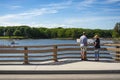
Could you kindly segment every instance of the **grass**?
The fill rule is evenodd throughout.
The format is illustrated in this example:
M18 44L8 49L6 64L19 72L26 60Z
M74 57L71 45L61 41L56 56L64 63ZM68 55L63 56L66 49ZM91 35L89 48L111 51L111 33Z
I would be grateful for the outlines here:
M21 36L10 36L12 37L6 36L0 36L0 39L12 39L10 38L15 39L25 39L25 37Z

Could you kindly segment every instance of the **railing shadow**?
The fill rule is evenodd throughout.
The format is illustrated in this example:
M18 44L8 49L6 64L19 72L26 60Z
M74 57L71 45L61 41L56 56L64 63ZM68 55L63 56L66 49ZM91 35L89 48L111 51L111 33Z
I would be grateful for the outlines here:
M20 63L14 64L15 63L10 64L12 63L5 64L1 64L0 62L0 66L4 65L21 65L25 66L26 65L26 66L35 65L42 65L40 66L44 65L42 66L47 65L45 66L50 65L64 65L73 63L82 62L91 62L104 63L120 63L119 61L111 60L98 60L100 61L90 60L88 59L87 61L77 60L69 60L65 59L67 60L61 60L57 62L47 62L43 63L39 62L38 63L30 62L30 64L20 64L22 63L18 64Z

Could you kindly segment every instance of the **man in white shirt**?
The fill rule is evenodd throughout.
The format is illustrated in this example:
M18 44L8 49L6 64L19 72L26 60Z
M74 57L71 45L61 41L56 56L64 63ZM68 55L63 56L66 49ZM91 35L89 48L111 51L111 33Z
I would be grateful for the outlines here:
M88 46L87 41L86 33L84 31L83 34L80 38L80 42L81 54L81 60L87 60L86 56L87 48L87 44Z

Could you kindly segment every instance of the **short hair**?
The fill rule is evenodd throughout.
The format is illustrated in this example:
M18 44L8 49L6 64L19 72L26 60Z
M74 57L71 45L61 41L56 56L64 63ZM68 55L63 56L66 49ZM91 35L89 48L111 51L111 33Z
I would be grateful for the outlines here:
M87 33L83 32L83 36L84 35Z

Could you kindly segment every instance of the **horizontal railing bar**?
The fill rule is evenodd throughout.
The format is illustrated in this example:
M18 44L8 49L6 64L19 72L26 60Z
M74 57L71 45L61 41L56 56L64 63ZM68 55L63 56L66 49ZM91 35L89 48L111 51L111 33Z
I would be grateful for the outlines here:
M23 62L23 60L0 60L0 62Z
M63 53L61 54L57 54L58 56L63 55L82 55L79 53L69 53L71 54L67 53Z
M0 58L23 58L25 56L0 56Z
M54 45L46 45L42 46L0 46L0 48L22 48L26 47L31 48L43 48L48 47L52 47Z
M63 57L58 57L58 59L62 59L69 58L80 58L81 60L81 56L77 56L71 57L73 56L69 56L65 57L67 56L61 56ZM112 57L101 56L98 58L103 58L114 59ZM87 58L96 58L93 56L87 56Z
M31 48L42 48L46 47L59 46L79 46L79 44L57 44L55 45L47 45L35 46L0 46L0 48L22 48L26 47ZM120 44L101 44L101 46L120 46ZM89 46L93 46L93 44L89 44L91 45L87 45Z
M39 57L49 57L54 55L43 55L41 56L29 56L29 58L30 58L34 57L32 58L36 57L34 58Z
M4 56L0 57L1 58L23 58L23 56L9 56L5 57L7 56ZM42 57L49 57L47 56L29 56L29 58L33 58ZM94 56L93 56L87 56L87 58L91 58L89 57L94 58ZM100 58L105 57L103 58L107 58L109 57L103 56L101 57L100 55ZM60 56L65 54L61 54L58 56ZM78 57L77 55L76 57ZM52 55L51 54L51 56L52 56ZM70 56L70 55L69 54L69 56ZM74 56L75 58L75 55ZM63 57L64 57L64 56L63 55ZM65 55L65 57L66 57L66 56Z
M120 48L106 48L107 50L116 51L120 52Z
M22 48L26 47L31 48L43 48L47 47L60 46L79 46L79 44L56 44L54 45L47 45L35 46L0 46L0 48ZM93 46L93 43L92 45L90 44L89 46ZM102 45L102 44L101 43L101 45Z
M120 61L120 58L115 58L115 59Z
M72 51L76 50L80 51L82 49L78 48L58 48L58 51L68 51L66 50ZM87 50L94 50L94 48L87 48ZM99 50L108 50L106 48L102 48Z
M71 51L76 50L80 50L80 48L59 48L56 50L61 51L67 51L67 50Z
M42 53L49 52L53 52L53 49L47 49L45 50L28 50L28 53Z
M58 59L62 59L71 58L77 58L81 59L81 57L77 56L79 57L68 57L64 56L66 57L58 57Z
M120 46L120 44L116 44L112 43L113 44L103 44L106 46Z
M0 50L0 54L3 53L24 53L26 51L22 50ZM48 49L46 50L28 50L28 53L42 53L49 52L53 52L53 49Z
M58 53L58 55L67 54L71 55L72 54L76 55L77 54L82 54L79 52L71 52L73 53L69 52L67 53L63 52L65 53ZM98 54L111 54L109 53L101 52ZM89 52L90 53L87 52L87 54L96 54L92 52L91 53Z
M29 60L29 62L40 62L53 60L54 59L46 59L42 60Z
M39 56L27 56L30 57L43 57L54 56L52 55L43 55ZM9 57L14 57L12 58L19 57L25 57L23 56L0 56L0 58Z
M24 56L0 56L0 58L12 58L13 57L13 58L23 58ZM62 53L62 54L58 54L59 57L60 55L81 55L80 53L71 53L69 54L69 53ZM34 58L34 57L49 57L54 55L28 56L29 58L33 57ZM94 54L94 53L88 53L88 54ZM120 54L116 54L116 55L120 56ZM100 54L104 54L104 53L100 53ZM108 52L107 54L109 54ZM106 54L106 53L105 53Z
M42 48L47 47L60 46L78 46L78 44L57 44L55 45L47 45L35 46L0 46L0 48L22 48L26 47L31 48Z
M116 56L120 56L120 52L119 54L115 54Z
M42 53L49 52L53 52L53 49L47 49L45 50L28 50L28 53ZM26 51L22 50L0 50L0 53L24 53ZM80 50L80 48L58 48L58 51L65 51L70 50L68 51ZM101 50L109 50L116 51L120 51L120 49L114 48L101 48ZM88 50L95 50L92 48L88 48Z
M8 53L6 54L11 53L24 53L24 50L0 50L0 53Z

